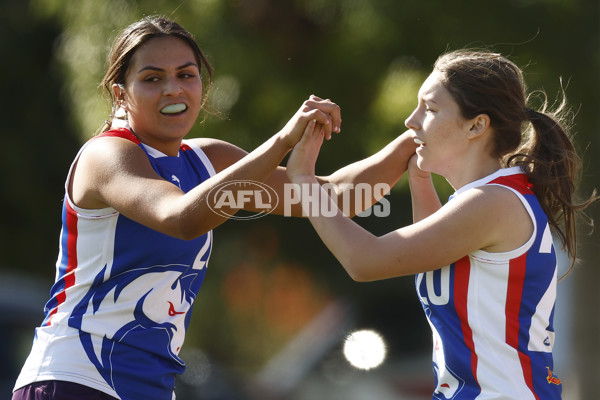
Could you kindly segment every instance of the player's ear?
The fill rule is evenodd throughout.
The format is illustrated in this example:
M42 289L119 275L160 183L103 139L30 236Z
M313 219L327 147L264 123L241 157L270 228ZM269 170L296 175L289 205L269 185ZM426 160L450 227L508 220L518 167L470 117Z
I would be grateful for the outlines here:
M467 133L467 138L472 139L479 137L487 131L490 125L490 117L486 114L480 114L475 117L466 121L465 121Z
M115 100L115 101L119 106L120 107L126 109L125 104L125 94L126 96L125 86L122 84L113 83L112 88L113 92Z

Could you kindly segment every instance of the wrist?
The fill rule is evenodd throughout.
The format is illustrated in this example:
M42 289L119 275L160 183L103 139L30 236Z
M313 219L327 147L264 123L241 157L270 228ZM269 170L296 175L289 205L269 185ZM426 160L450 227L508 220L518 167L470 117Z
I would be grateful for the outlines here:
M294 147L286 137L286 136L283 130L282 130L278 132L272 137L273 143L273 147L284 154L284 155L288 153Z
M423 170L419 168L416 164L416 162L412 161L412 162L413 163L409 164L408 173L408 177L410 180L429 179L431 178L431 173L428 171Z
M412 193L414 190L422 190L422 188L428 188L432 186L433 182L431 174L423 171L419 171L419 173L415 173L411 174L409 172L408 179L408 183Z
M430 180L431 178L431 173L424 171L419 170L418 172L416 171L409 171L408 178L410 180L416 181L425 180Z

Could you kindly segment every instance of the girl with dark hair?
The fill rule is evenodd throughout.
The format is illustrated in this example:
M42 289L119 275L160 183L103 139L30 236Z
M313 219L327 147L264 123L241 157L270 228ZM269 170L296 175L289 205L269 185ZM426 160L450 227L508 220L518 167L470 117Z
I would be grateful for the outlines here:
M231 182L260 182L271 188L282 199L287 178L285 168L278 165L304 133L316 129L328 138L340 129L341 120L339 106L312 95L281 130L249 154L225 141L205 138L185 139L206 102L206 94L212 78L212 68L189 32L173 21L160 17L148 17L127 27L115 41L108 60L108 70L102 83L112 102L113 118L102 127L100 134L87 142L76 156L66 180L59 254L56 266L56 280L45 308L45 320L37 329L31 352L16 382L13 399L173 399L176 375L184 371L185 365L178 355L184 340L194 301L204 278L213 242L212 229L224 222L242 208L252 211L264 211L252 201L222 203L218 213L210 195L212 189L226 187L233 199L246 187ZM378 153L318 180L327 184L383 182L393 185L405 170L415 147L410 135L403 135ZM290 215L301 216L301 206L287 204ZM284 201L268 211L284 215ZM245 190L244 197L256 192ZM209 81L203 86L203 76Z
M521 69L500 54L484 52L456 51L441 56L419 91L417 107L405 122L419 147L409 165L409 181L413 203L413 224L379 237L373 235L339 212L334 217L312 213L309 218L320 237L355 281L370 281L415 274L417 292L433 332L433 367L436 379L434 399L557 399L561 397L560 379L555 376L552 353L554 338L553 320L557 277L557 261L551 233L561 239L570 256L575 259L575 215L597 198L595 194L583 202L574 201L574 194L579 168L579 160L565 127L555 115L528 108ZM287 165L287 174L303 196L306 210L324 210L328 205L313 202L333 202L324 191L317 197L314 192L323 190L314 177L314 166L323 138L318 132L306 133L293 150ZM444 176L455 190L449 202L442 206L431 180L431 172ZM522 127L529 127L530 131L523 140Z

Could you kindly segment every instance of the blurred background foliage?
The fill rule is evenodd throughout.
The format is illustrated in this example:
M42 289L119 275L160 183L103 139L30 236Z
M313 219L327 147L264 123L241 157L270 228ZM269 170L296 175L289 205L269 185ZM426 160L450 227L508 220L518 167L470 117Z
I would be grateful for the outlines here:
M575 114L576 144L585 156L582 194L599 185L600 155L600 51L599 2L595 0L400 1L390 0L102 0L4 0L0 14L2 135L6 150L0 159L3 187L0 203L4 216L0 235L1 269L41 279L49 286L53 281L65 174L79 146L95 134L110 110L98 87L104 71L107 50L119 30L144 15L161 14L174 18L194 34L216 70L210 100L222 117L208 116L191 131L191 136L219 137L250 151L279 129L310 94L331 98L343 108L342 133L324 146L317 168L324 175L348 163L370 155L405 130L403 123L416 104L416 93L438 55L449 49L482 47L501 52L523 67L529 90L544 89L552 101L561 89L561 79ZM409 278L364 284L352 283L304 220L268 216L254 221L231 221L215 230L216 242L206 283L201 291L182 356L211 358L235 382L246 382L264 372L265 365L331 305L343 300L346 324L338 324L338 336L357 327L374 327L388 339L388 365L400 360L429 360L430 334ZM570 285L567 324L569 372L571 398L592 398L597 392L591 387L598 374L599 294L595 285L599 281L600 235L581 230L581 261L572 276L559 285ZM387 197L393 209L389 218L356 218L358 222L378 235L410 222L410 201L406 183L402 180ZM422 385L430 394L433 381L428 365ZM243 398L230 393L221 397L204 388L204 398ZM450 193L448 185L440 179L435 182L443 198ZM599 219L597 206L589 213ZM419 389L413 389L414 398L421 398Z

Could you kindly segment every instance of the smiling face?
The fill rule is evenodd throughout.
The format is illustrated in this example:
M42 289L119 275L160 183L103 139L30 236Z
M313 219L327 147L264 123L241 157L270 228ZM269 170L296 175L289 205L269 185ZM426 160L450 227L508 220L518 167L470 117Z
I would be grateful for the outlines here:
M449 91L441 84L439 73L434 71L424 82L418 94L418 106L405 122L406 126L414 132L415 142L420 145L417 151L419 168L423 170L433 172L446 177L459 167L461 157L467 149L468 145L469 121L462 117L459 106L454 100Z
M132 57L126 76L124 88L114 84L115 96L127 111L130 126L141 141L169 155L175 155L183 138L194 125L202 105L202 83L199 67L193 51L183 40L169 36L150 39L139 48Z

